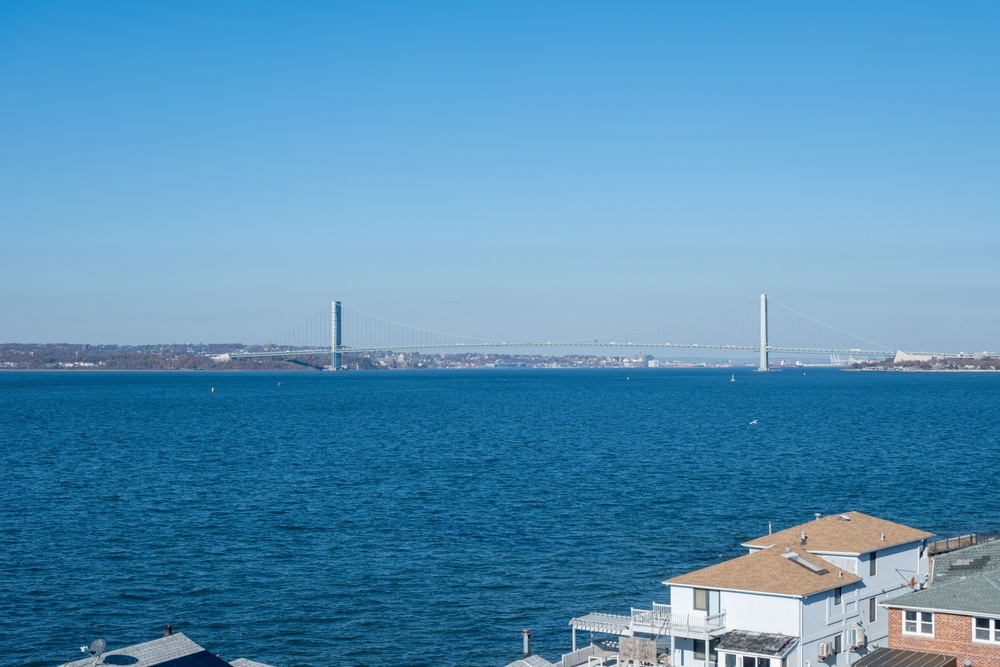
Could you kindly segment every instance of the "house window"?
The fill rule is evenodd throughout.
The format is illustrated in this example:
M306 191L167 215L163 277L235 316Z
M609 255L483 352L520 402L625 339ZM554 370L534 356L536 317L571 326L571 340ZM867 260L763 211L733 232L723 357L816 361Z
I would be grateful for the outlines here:
M705 641L703 640L696 639L693 640L694 648L694 657L696 660L700 660L704 661L706 656Z
M869 599L869 607L868 614L870 623L874 623L876 620L876 611L877 605L875 596Z
M903 632L909 634L917 634L933 636L933 613L929 612L908 611L904 611L904 623Z
M694 603L693 607L695 610L708 611L708 590L704 589L696 588L694 590Z
M736 667L737 659L736 654L725 654L725 667Z
M839 655L842 651L842 634L838 634L834 639L834 653Z
M987 642L1000 643L1000 619L978 618L974 618L974 640Z
M869 565L869 576L875 576L877 573L877 554L873 551L870 556Z
M762 657L758 658L750 656L741 656L741 667L770 667L770 659Z
M842 587L836 587L834 594L834 605L838 606L842 604Z

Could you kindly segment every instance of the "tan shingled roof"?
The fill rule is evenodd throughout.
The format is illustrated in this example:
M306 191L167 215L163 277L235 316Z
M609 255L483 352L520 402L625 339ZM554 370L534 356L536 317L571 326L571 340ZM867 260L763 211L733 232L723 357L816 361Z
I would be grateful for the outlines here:
M861 578L801 549L776 547L755 552L664 581L664 585L677 584L711 588L771 593L795 596L803 596L860 581ZM785 557L790 552L826 570L824 574L817 573Z
M814 553L832 553L859 554L932 537L930 533L858 512L848 512L843 515L834 514L743 543L747 547L788 546L800 546L800 532L806 531L807 540L803 547ZM844 520L841 516L848 516L850 520Z

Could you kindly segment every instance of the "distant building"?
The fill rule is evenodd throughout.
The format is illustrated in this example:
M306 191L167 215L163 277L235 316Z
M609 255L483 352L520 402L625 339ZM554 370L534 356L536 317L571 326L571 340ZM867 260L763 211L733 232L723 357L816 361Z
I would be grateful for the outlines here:
M935 358L931 355L919 354L912 354L901 351L897 351L894 358L893 363L898 364L905 362L930 362Z

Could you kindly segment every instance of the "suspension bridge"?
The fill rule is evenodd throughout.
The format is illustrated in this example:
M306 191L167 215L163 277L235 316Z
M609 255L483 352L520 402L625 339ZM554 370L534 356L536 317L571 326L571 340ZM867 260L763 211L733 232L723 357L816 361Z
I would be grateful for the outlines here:
M462 336L426 330L345 308L338 300L319 313L263 341L228 354L233 359L261 357L293 357L329 354L331 369L340 370L344 354L436 351L440 352L519 348L550 349L610 349L621 352L696 349L759 353L759 370L767 371L769 354L784 353L886 358L894 355L897 350L850 334L777 303L761 294L759 299L698 319L654 329L602 337L562 341L510 341Z

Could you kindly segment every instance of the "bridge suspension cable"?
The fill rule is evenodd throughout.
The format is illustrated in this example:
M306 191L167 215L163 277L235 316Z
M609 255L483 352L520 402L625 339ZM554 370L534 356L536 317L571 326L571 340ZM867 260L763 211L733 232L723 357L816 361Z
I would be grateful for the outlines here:
M752 349L757 345L755 336L759 326L759 313L756 300L738 305L717 313L666 326L596 339L604 342L627 343L635 345L659 345L747 349Z
M769 337L769 347L774 351L805 351L810 349L829 350L833 353L871 353L876 352L893 353L895 349L854 335L815 319L768 298L768 306L772 308L772 315L768 317Z
M395 350L437 349L467 346L474 347L501 346L507 344L500 340L457 335L434 331L408 325L360 311L344 307L342 327L345 351L372 351Z

